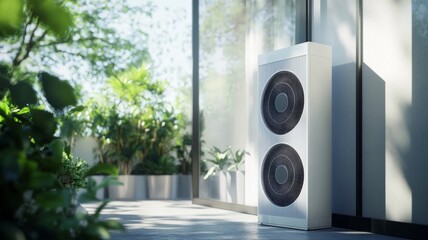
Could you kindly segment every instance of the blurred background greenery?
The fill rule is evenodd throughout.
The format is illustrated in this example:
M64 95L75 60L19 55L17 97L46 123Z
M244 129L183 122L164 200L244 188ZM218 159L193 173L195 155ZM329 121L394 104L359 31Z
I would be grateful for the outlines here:
M184 81L190 73L182 70L168 75L168 65L162 66L157 59L168 54L168 50L156 49L158 56L152 57L148 51L150 29L162 29L153 24L147 24L158 7L149 1L138 4L128 1L112 0L0 0L0 189L2 196L0 207L0 239L107 239L112 230L125 230L118 221L99 219L100 213L109 200L98 199L96 193L109 185L120 184L115 175L133 173L159 174L180 172L189 174L189 133L185 131L189 120L183 112L184 107L176 103L189 101L190 85ZM77 138L86 136L95 138L98 145L97 152L99 163L89 167L86 161L73 156L72 149ZM100 201L100 207L92 214L77 212L80 204L89 201ZM111 175L98 184L90 177L98 174ZM183 16L175 12L169 24L174 25ZM157 80L172 75L175 79ZM175 34L171 34L165 41L171 41ZM175 92L184 94L170 94Z

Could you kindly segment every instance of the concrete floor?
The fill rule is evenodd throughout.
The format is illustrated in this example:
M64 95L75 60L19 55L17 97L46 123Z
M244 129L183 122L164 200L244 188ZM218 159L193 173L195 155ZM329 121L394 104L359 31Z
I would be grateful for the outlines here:
M196 205L192 205L190 201L115 201L108 204L106 209L102 213L103 218L119 219L126 226L127 231L123 233L112 233L112 239L128 240L129 239L294 239L299 240L332 239L341 240L362 239L379 240L398 239L390 237L368 233L335 228L313 231L302 231L276 227L262 226L257 223L257 216L228 211ZM84 206L89 212L93 212L98 204L85 204Z

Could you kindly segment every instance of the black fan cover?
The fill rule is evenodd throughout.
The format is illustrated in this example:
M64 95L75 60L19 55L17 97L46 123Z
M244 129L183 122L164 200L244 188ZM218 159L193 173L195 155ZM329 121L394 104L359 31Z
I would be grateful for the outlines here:
M296 75L288 71L280 71L273 75L269 80L264 90L261 101L262 101L262 116L265 123L271 131L277 134L284 134L289 132L296 126L300 119L303 111L304 103L304 94L302 86Z
M286 144L277 144L270 149L263 160L262 173L262 184L265 194L273 204L281 207L285 207L293 203L297 199L301 192L304 180L304 171L302 162L297 152L290 146Z

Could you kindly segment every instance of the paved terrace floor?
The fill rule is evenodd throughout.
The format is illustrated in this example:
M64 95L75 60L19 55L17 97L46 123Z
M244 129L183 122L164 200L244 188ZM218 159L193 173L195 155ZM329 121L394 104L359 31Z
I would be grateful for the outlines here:
M102 217L120 220L126 226L127 231L123 233L113 233L112 239L124 240L139 239L232 239L282 239L305 240L331 239L340 240L364 239L371 240L378 240L399 239L386 236L335 228L312 231L303 231L276 227L262 226L258 224L256 216L218 209L206 207L198 205L194 205L189 201L115 201L110 203L104 211ZM98 204L85 204L84 207L92 213Z

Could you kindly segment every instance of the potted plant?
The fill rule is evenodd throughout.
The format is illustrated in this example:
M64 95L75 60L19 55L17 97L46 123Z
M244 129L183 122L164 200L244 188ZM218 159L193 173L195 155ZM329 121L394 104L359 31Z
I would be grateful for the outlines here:
M153 199L162 200L172 199L174 195L176 195L175 189L173 189L172 178L172 174L175 174L176 168L174 159L170 156L162 156L156 161L146 161L145 169L147 169L148 175L147 174L148 195L149 199Z
M230 164L230 147L223 151L216 147L212 147L212 148L208 150L208 154L213 158L205 159L204 161L209 168L204 177L200 182L201 188L206 192L206 197L220 200L221 201L227 201L227 188L226 171ZM205 195L203 192L202 196Z
M114 107L113 110L110 115L110 118L107 135L106 134L107 140L105 146L103 147L104 153L109 162L113 163L118 167L119 171L118 180L124 184L120 185L110 186L108 190L109 198L116 200L125 200L136 199L136 193L144 192L143 186L137 182L143 180L131 174L132 167L137 146L135 139L133 137L136 131L135 130L134 118L128 115L120 116Z
M148 191L148 195L150 199L171 199L177 197L177 189L172 187L174 178L172 175L177 172L176 161L173 153L176 139L180 131L182 119L181 115L176 113L170 105L163 100L157 102L146 108L146 113L144 116L144 130L145 134L139 151L140 158L139 159L141 167L147 175Z
M147 154L153 141L152 133L150 123L159 114L153 110L154 102L158 102L164 91L164 83L161 81L153 80L150 75L146 67L143 65L138 68L134 67L115 75L108 79L103 91L109 94L92 99L88 101L89 109L88 119L91 119L88 132L97 139L98 146L97 150L100 162L106 162L118 165L120 176L117 178L125 184L118 186L110 186L108 194L111 199L145 199L147 196L147 191L146 176L141 175L142 171L135 167Z
M244 150L238 150L234 152L230 146L225 150L221 150L216 147L212 147L208 152L212 158L206 159L204 161L204 166L209 166L203 178L200 181L201 197L205 197L215 199L222 201L243 204L245 196L244 194L245 186L245 173L242 166L245 160L245 156L250 154Z

